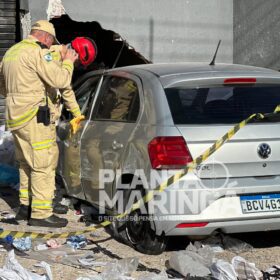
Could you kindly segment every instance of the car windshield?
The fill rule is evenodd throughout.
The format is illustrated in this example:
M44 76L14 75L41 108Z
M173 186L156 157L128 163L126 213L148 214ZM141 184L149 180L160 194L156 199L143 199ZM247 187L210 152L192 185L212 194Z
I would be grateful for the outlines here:
M254 113L270 113L274 111L276 106L280 104L280 86L270 85L257 85L253 86L223 86L219 87L187 88L180 87L176 88L166 88L165 91L173 119L175 124L230 124L237 123L247 118ZM279 121L279 118L268 118L262 121Z

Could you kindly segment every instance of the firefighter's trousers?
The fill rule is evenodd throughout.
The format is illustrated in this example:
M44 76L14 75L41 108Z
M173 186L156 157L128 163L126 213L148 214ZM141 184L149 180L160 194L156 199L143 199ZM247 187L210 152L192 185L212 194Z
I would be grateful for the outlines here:
M56 135L55 124L50 124L48 127L41 123L37 123L36 115L27 125L22 128L12 131L15 141L15 145L16 157L19 162L20 176L20 188L19 192L20 198L20 203L24 205L31 205L31 218L40 219L45 219L52 215L52 201L54 196L55 184L55 171L58 160L58 148L56 142Z

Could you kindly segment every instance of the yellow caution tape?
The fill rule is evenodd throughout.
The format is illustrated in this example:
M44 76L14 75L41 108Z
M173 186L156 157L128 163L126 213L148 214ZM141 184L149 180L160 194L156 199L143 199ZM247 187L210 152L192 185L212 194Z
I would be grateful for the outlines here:
M265 116L262 114L254 114L249 117L233 127L222 137L218 140L209 148L202 154L194 160L183 169L162 183L153 190L148 192L144 197L136 202L127 210L123 213L112 217L116 220L122 219L128 215L153 199L155 193L162 192L169 186L173 184L179 180L184 176L190 171L194 169L208 158L225 144L229 140L241 129L254 119L263 119ZM41 233L22 231L8 231L8 230L0 232L0 238L4 238L9 235L15 238L27 237L31 237L32 239L39 238L45 239L58 238L66 238L70 236L82 234L92 232L98 229L103 228L113 223L107 220L95 226L86 229L81 231L58 233ZM276 114L279 112L275 111L274 113Z

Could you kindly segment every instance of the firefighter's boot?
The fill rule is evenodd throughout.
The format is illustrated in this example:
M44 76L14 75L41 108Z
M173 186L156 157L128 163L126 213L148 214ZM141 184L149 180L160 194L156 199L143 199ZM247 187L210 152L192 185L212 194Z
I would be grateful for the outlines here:
M30 218L31 212L31 208L29 206L25 205L20 205L20 206L17 211L15 218L18 221L24 220L28 220Z
M33 226L46 227L59 228L64 227L66 226L68 222L67 219L61 218L55 215L53 215L49 217L44 219L39 219L31 218L28 223L28 225Z

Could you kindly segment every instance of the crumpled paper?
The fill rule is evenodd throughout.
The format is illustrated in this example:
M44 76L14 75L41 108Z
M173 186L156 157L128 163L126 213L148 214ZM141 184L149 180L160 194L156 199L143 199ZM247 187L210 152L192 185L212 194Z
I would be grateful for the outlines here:
M27 238L20 238L14 239L12 245L17 249L20 251L29 251L31 249L32 245L32 241L30 237L25 237Z
M137 257L130 257L132 258L127 258L116 261L117 262L108 263L105 270L102 272L100 276L101 276L103 280L134 280L134 278L131 278L131 274L136 271L137 267L138 267L139 261Z
M67 244L71 246L74 250L79 249L86 247L87 243L87 240L84 235L78 235L74 236L70 236L68 239L67 237Z
M5 132L0 131L0 163L15 167L16 166L15 153L15 148L14 139L11 132L9 131L3 131Z
M201 247L201 243L195 243L194 246L191 242L186 249L187 250L174 252L171 255L169 262L171 268L183 275L186 276L189 274L191 276L207 277L210 273L209 267L210 267L213 261L214 254L211 247L207 246Z
M263 279L263 275L261 271L257 268L256 267L254 263L250 263L243 258L239 256L235 256L232 260L232 264L235 271L237 273L238 277L239 280L256 279Z
M210 268L212 275L215 278L213 279L222 280L236 280L238 275L237 274L235 271L233 265L223 260L219 259L215 263L214 262Z
M61 244L59 240L55 239L49 239L51 240L47 240L46 243L50 248L55 249L61 247Z
M41 262L38 266L45 268L47 274L42 276L35 273L33 273L21 266L18 262L15 257L14 250L11 250L8 254L6 261L6 262L3 268L0 268L0 279L3 280L53 280L53 279L50 267L46 262Z

